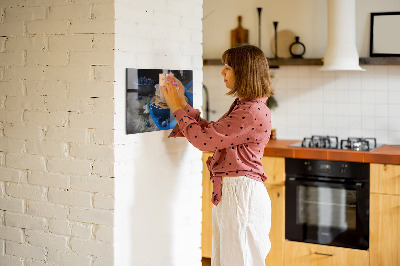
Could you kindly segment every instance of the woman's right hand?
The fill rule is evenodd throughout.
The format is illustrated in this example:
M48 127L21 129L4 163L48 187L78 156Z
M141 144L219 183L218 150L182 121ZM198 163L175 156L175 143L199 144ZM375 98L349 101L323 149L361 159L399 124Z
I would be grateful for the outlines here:
M178 91L179 101L181 106L186 107L187 103L185 99L185 88L181 82L181 81L176 78L172 76L168 76L167 78L167 82L171 83L172 85L175 81L177 87L179 88Z

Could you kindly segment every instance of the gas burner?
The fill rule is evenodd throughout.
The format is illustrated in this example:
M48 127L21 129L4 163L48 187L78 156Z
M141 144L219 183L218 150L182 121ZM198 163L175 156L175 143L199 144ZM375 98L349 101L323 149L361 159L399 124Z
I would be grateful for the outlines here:
M377 146L376 138L347 138L349 139L345 139L341 140L341 149L348 150L365 151L369 151L376 148Z
M312 148L323 148L334 149L338 149L339 142L338 141L338 137L334 136L320 136L314 135L310 138L304 138L301 144L301 147Z

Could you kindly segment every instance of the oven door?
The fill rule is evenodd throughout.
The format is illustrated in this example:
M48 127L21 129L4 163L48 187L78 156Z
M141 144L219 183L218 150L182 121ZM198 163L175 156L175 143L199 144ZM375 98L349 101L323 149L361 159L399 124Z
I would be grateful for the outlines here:
M310 178L286 177L286 200L285 213L286 217L285 230L286 239L296 241L352 248L367 250L369 246L369 187L368 183L354 183L323 181L317 179L310 181Z

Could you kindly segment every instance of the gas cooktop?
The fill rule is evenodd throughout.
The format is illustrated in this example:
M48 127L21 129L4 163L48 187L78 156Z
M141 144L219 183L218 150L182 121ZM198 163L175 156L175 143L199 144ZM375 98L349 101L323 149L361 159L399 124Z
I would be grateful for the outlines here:
M334 149L345 150L366 151L370 151L382 145L377 145L376 138L348 137L350 138L339 140L338 136L322 136L314 135L310 137L305 137L302 142L295 143L288 146L294 147L313 148Z

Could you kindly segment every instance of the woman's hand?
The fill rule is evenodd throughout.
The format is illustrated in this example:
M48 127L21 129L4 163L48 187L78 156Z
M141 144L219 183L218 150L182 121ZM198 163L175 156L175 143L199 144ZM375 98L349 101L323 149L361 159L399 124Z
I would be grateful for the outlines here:
M164 86L161 89L163 93L168 106L171 110L173 114L177 109L183 109L185 108L187 104L185 100L185 96L184 95L185 89L182 83L177 79L173 77L169 76L168 76Z

